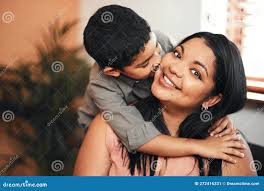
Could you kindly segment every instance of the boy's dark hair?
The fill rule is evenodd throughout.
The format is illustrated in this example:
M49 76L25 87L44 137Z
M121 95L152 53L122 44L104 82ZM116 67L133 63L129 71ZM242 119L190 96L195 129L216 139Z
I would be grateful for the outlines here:
M104 68L108 66L115 68L121 69L126 66L130 65L134 56L135 56L142 50L144 50L144 45L149 41L151 29L147 22L141 17L132 10L128 8L117 5L108 5L110 6L105 6L97 10L95 14L90 18L86 27L83 34L84 45L86 50L90 56L94 58L101 68Z

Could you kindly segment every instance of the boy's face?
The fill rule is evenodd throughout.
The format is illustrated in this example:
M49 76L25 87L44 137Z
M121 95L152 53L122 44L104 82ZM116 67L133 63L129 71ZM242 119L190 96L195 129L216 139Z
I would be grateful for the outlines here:
M131 65L124 67L121 72L122 73L127 76L134 79L143 79L147 78L152 74L153 66L154 65L159 64L161 60L160 53L161 48L154 33L152 31L150 34L150 39L145 45L144 50L139 53L133 60L131 64Z
M111 71L111 73L109 72L110 73L105 72L106 75L111 75L117 77L121 74L125 75L131 78L138 80L145 79L149 77L154 74L153 71L153 67L161 62L161 58L160 54L161 48L154 33L152 31L150 34L150 39L145 45L144 50L142 50L139 54L134 57L132 62L131 65L125 67L121 70L115 70L115 72ZM116 74L114 75L111 74Z

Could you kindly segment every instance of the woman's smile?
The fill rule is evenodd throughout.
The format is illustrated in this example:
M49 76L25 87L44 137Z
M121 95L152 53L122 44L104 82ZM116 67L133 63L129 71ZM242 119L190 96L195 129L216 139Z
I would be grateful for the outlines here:
M167 88L175 90L175 89L180 90L181 90L170 78L169 76L164 73L163 73L162 69L160 72L161 72L159 79L159 83L163 86Z
M184 43L177 46L174 52L171 52L164 55L161 61L160 68L155 75L154 81L152 85L152 94L160 100L164 101L168 104L175 107L188 110L196 109L201 103L210 93L214 87L214 82L215 62L214 64L215 57L213 52L201 38L194 38L189 40ZM209 75L208 77L207 72Z

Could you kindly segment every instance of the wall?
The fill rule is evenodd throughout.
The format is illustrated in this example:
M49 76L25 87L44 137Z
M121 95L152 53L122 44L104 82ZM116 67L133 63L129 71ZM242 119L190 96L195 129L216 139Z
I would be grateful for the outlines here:
M131 8L141 16L147 20L153 29L157 29L162 31L169 35L179 38L181 38L189 34L199 31L200 27L201 4L201 0L164 0L143 0L102 0L98 1L90 0L81 0L81 15L83 28L87 22L88 18L99 8L106 5L113 4L117 4Z
M0 27L0 64L6 64L11 67L14 62L18 59L22 59L26 58L31 60L36 58L35 50L34 46L37 42L41 40L42 35L43 31L48 29L48 26L57 19L64 21L70 21L74 19L79 18L80 6L79 0L71 1L73 0L47 0L43 1L39 0L29 0L25 1L21 0L1 0L0 13L1 18ZM66 46L71 46L77 43L81 43L77 37L79 36L79 31L77 27L67 39ZM78 30L78 36L76 31L76 30Z
M231 117L233 120L236 128L238 128L244 134L248 141L264 146L264 137L263 139L264 131L264 103L260 103L252 102L252 101L247 103L245 107L240 111L239 112L232 115Z

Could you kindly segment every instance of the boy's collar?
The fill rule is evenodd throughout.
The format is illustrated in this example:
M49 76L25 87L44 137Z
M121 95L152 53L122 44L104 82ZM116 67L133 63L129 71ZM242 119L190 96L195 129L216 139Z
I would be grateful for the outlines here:
M123 82L129 85L130 86L132 86L139 81L141 80L137 80L129 77L123 74L120 74L119 78L118 76L117 78Z
M131 78L123 74L120 74L120 76L116 78L118 79L132 87L133 85L142 81L148 80L152 78L150 77L146 79L143 79L139 80Z

